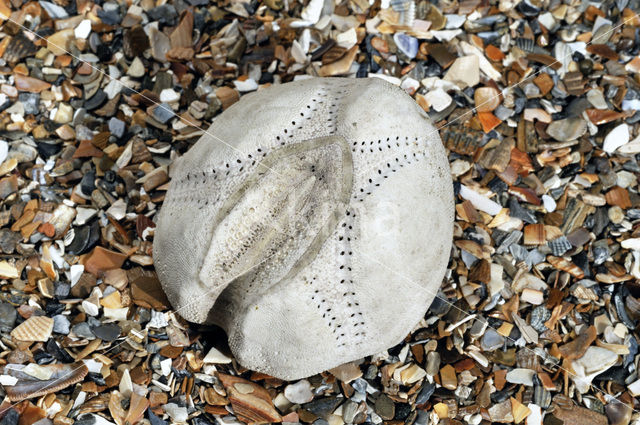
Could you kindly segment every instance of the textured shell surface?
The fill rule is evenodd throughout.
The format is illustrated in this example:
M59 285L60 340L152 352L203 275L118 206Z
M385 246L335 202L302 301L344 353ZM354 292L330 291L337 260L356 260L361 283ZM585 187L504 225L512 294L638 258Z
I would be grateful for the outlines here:
M21 341L32 342L38 341L42 342L46 342L51 334L54 326L54 321L52 318L44 316L32 316L19 325L11 331L10 335L17 340Z
M439 136L422 109L402 90L379 79L314 78L266 88L245 96L219 116L198 142L171 166L171 184L158 217L153 249L156 271L170 302L179 314L191 322L217 324L227 332L231 351L243 366L284 379L298 379L382 351L400 342L425 314L441 283L449 259L453 225L453 189L446 155Z
M37 397L54 392L58 391L72 384L82 381L88 373L88 368L82 361L68 364L39 365L37 366L49 375L46 379L39 379L29 374L25 373L26 366L21 364L8 364L3 366L2 373L17 378L17 382L13 385L4 387L10 401L18 401Z

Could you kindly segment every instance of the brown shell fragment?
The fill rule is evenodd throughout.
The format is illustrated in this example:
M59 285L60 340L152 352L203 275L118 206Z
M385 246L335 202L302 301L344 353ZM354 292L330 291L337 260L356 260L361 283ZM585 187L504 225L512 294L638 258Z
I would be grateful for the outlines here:
M143 417L145 412L149 406L149 400L146 398L135 392L133 392L130 399L129 408L127 415L125 419L125 423L134 424L139 422Z
M442 138L446 148L461 155L465 155L474 156L479 147L479 140L481 140L481 136L479 136L479 132L472 132L468 129L449 126L444 129L441 133Z
M504 172L509 164L511 157L511 152L516 143L510 138L504 140L493 147L489 149L483 149L479 159L476 161L486 168L500 172Z
M553 69L556 70L560 69L561 65L553 56L545 54L537 53L531 53L526 56L527 60L535 62L540 63Z
M4 388L9 398L12 402L19 401L36 397L59 391L69 386L82 381L88 373L88 368L82 361L70 364L56 364L39 366L42 368L51 372L49 379L41 380L24 372L25 365L15 364L8 364L4 366L3 374L15 377L19 380L13 386L5 385Z
M476 262L471 268L468 277L469 281L476 282L481 282L486 284L490 282L491 276L491 272L490 265L489 261L483 259Z
M614 60L618 60L619 56L615 51L605 44L592 44L587 47L587 52L602 57L606 59Z
M234 412L240 420L248 424L259 424L275 422L281 422L282 418L275 409L269 393L262 387L250 381L234 376L224 374L220 374L219 377L226 390Z
M102 394L91 399L82 404L78 409L78 414L80 415L86 413L93 413L102 411L108 408L108 403L110 398L110 394Z
M615 186L608 192L605 195L606 200L608 205L617 206L623 209L631 208L632 205L630 199L629 194L627 190L619 186Z
M570 72L565 75L563 82L565 83L567 92L572 95L577 96L582 95L585 91L585 82L583 76L581 72Z
M586 109L585 113L591 122L596 125L600 125L615 121L624 118L628 115L624 112L618 112L610 110L603 110L591 108L590 109Z
M192 13L189 10L185 11L179 24L173 31L170 36L171 46L173 48L187 48L192 47L192 38L193 26L194 18Z
M33 77L24 76L20 74L16 74L14 78L15 78L15 85L18 90L22 91L26 91L32 93L39 93L50 88L51 84Z
M563 358L570 360L578 359L583 356L587 349L595 340L597 336L596 327L591 326L577 336L577 338L559 347L559 351Z
M19 425L28 424L34 424L38 422L47 416L46 412L41 407L37 406L33 403L28 401L23 401L17 405L15 409L19 412L20 416L20 420Z
M546 234L544 224L540 223L525 225L524 232L524 245L543 245L546 241Z
M44 316L32 316L24 322L11 331L10 335L16 340L28 342L34 342L38 341L42 342L46 342L52 333L54 323L54 319Z
M579 423L583 425L606 425L608 422L606 416L589 409L575 405L571 399L561 394L554 396L552 405L553 411L553 416L567 424L574 424Z
M37 49L33 42L21 33L20 33L13 37L12 37L4 53L3 58L9 63L14 63L19 61L36 53Z
M466 200L461 203L456 205L456 213L460 216L462 220L472 223L482 223L483 219L479 212L475 208L470 201Z
M224 86L217 89L215 93L217 98L221 101L223 110L227 109L229 107L240 99L240 96L237 90Z
M224 406L230 403L227 400L222 396L216 392L213 388L208 388L204 390L204 399L208 405L219 406Z
M124 424L124 421L127 415L126 411L123 407L122 402L125 401L125 397L118 391L113 391L110 396L108 404L109 412L116 423L116 424L120 425Z
M549 255L547 258L547 260L551 265L560 270L564 271L577 278L581 280L584 276L584 271L572 262L565 259L561 257L557 257Z

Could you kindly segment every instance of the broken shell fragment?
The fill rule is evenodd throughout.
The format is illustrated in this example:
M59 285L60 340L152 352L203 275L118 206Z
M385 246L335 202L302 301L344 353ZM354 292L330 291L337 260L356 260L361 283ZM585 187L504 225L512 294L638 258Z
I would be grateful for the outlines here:
M582 394L588 391L591 385L592 380L599 374L604 372L616 364L618 358L617 354L607 349L600 347L592 346L587 349L585 353L580 359L576 360L571 363L571 368L573 372L570 376L574 382L578 391Z
M220 380L224 386L234 411L238 418L244 422L252 424L273 423L282 421L272 402L269 392L260 386L254 383L238 377L224 374L219 374Z
M226 330L233 355L245 367L285 379L302 378L384 350L402 340L422 317L436 294L447 266L452 236L453 207L452 182L442 143L424 111L403 90L378 79L328 79L316 78L270 87L245 96L221 115L196 145L173 165L171 184L160 213L153 246L156 271L171 304L185 319L199 323L214 323ZM219 140L233 141L233 145L222 144ZM401 277L394 271L405 270Z
M17 340L28 342L34 342L38 341L42 342L46 342L51 335L53 330L54 320L51 318L44 316L32 316L11 331L10 335Z
M45 365L38 366L38 374L26 369L32 365L10 364L5 365L2 374L18 378L14 385L5 385L4 388L9 398L12 402L33 398L58 391L69 386L82 381L88 372L87 366L82 362L75 362L77 363Z

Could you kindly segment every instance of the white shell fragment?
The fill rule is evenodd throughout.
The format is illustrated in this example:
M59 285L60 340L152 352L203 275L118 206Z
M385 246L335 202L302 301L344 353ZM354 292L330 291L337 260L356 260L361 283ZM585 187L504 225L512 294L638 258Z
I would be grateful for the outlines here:
M618 355L611 351L600 347L590 346L582 357L572 362L571 367L574 373L570 375L576 386L576 389L582 394L588 391L591 385L592 380L599 374L604 372L613 366L618 361Z
M460 196L464 199L468 200L472 203L474 207L481 211L485 212L491 215L497 215L502 209L501 205L483 195L482 195L475 191L462 184L460 187Z
M604 151L610 154L616 151L620 147L628 143L630 139L629 127L626 123L622 123L616 127L608 133L604 140L603 147Z
M301 404L309 402L313 399L313 395L311 386L308 380L301 380L296 383L287 385L284 391L284 396L292 403L297 404Z
M8 375L0 375L0 385L7 386L13 386L18 382L18 378Z
M228 357L213 346L203 360L204 363L223 364L228 364L232 362L232 359Z
M422 109L404 91L378 79L315 79L273 86L247 95L217 118L208 131L170 170L172 180L159 216L154 241L154 261L162 285L175 310L190 322L219 324L227 333L231 350L241 365L285 380L299 379L384 350L400 342L424 316L440 285L449 259L453 225L453 189L446 156L439 136Z

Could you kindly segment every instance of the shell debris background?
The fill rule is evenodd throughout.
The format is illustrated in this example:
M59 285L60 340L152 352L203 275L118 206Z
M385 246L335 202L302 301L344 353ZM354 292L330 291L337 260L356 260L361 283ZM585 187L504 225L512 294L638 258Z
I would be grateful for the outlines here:
M413 1L257 1L145 0L126 2L0 0L0 342L1 383L6 398L0 407L3 424L207 424L281 420L288 423L416 423L630 424L639 422L638 340L640 259L638 175L640 87L639 4L637 0L591 2L515 0ZM313 399L291 397L289 383L242 368L229 354L225 335L218 328L188 324L172 311L154 271L152 253L156 217L170 183L172 160L185 154L215 118L249 92L310 76L381 78L406 90L440 130L454 179L456 221L452 252L442 289L420 324L396 347L307 378ZM42 384L43 394L23 401L9 401L18 379L5 371L8 365L22 365L38 383L53 370L66 370L81 361L87 375L54 391ZM27 340L16 338L32 321L46 324Z

